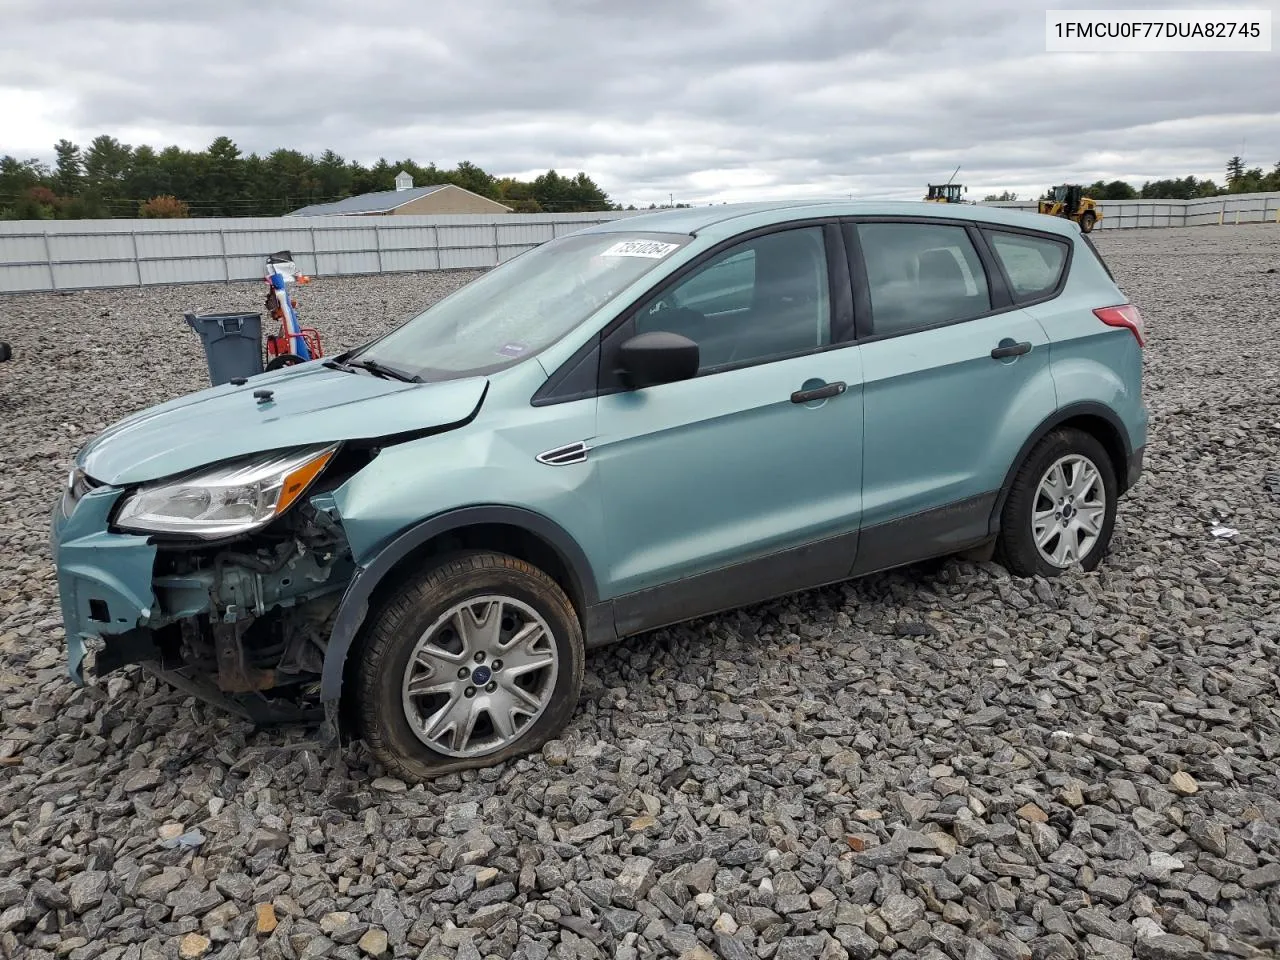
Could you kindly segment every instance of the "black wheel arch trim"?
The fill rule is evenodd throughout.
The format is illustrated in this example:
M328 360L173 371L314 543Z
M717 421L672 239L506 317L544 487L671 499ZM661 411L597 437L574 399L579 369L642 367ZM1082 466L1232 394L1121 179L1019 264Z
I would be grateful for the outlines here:
M1018 471L1034 447L1053 430L1064 423L1082 416L1096 417L1105 421L1115 430L1123 447L1121 461L1114 464L1119 494L1126 492L1136 478L1129 475L1135 453L1130 435L1124 424L1113 410L1100 403L1089 401L1081 401L1061 408L1044 420L1022 445L1008 470L993 508L990 520L990 532L994 535L999 531L1000 517Z
M431 517L401 532L380 551L367 566L359 567L343 594L325 654L321 682L321 700L336 702L341 696L347 656L368 613L370 600L379 584L403 560L427 542L451 531L484 524L501 524L520 528L545 542L556 552L576 582L585 610L578 612L585 616L598 602L598 587L587 556L578 543L559 525L541 514L523 508L500 505L477 505L454 510Z

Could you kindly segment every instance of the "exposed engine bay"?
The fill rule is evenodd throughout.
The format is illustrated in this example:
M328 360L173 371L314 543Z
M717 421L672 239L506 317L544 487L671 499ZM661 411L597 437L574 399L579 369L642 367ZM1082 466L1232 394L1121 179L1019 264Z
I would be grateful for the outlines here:
M94 672L99 676L130 663L143 663L177 686L256 720L292 720L318 706L319 682L333 619L355 566L341 526L326 494L304 503L272 526L234 543L206 547L158 542L153 586L158 605L153 627L107 637L105 647L96 655Z

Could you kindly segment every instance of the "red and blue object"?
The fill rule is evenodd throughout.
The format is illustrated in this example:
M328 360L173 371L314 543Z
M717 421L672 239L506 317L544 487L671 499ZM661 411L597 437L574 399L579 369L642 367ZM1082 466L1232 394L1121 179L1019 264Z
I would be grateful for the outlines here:
M318 331L313 328L302 326L297 313L297 304L289 290L291 283L306 284L311 280L299 271L289 251L283 251L267 257L266 280L270 288L265 303L267 309L280 325L278 334L266 336L267 371L323 357L323 351Z

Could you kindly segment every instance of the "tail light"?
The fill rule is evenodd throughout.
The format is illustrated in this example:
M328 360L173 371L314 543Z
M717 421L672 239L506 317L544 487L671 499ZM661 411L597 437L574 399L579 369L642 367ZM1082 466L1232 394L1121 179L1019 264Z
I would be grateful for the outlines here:
M1135 305L1129 304L1094 309L1094 314L1104 323L1113 327L1121 327L1129 329L1136 339L1140 347L1145 346L1145 327L1140 311Z

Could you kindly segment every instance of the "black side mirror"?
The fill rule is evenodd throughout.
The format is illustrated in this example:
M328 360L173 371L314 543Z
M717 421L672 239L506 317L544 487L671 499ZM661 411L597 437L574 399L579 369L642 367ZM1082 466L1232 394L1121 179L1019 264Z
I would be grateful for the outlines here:
M627 384L632 387L639 388L688 379L696 375L700 362L698 345L688 338L672 332L656 331L633 336L619 347L619 363Z

